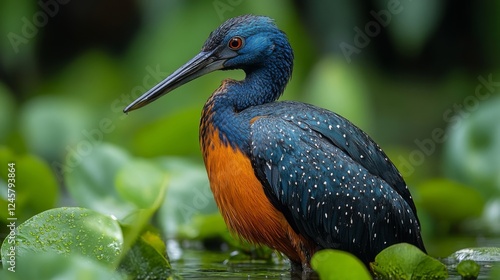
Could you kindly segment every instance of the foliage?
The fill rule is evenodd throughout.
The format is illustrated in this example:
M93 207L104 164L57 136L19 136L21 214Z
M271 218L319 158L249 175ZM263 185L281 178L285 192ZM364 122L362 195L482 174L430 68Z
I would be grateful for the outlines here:
M65 181L68 190L71 196L80 206L89 208L107 214L111 214L120 219L128 215L135 207L134 203L121 196L115 186L118 172L124 169L127 163L131 161L130 156L122 150L110 145L100 145L95 147L91 155L81 159L78 166L73 170L68 171L65 175ZM66 165L70 164L67 159ZM142 192L137 194L142 196ZM135 174L142 176L144 174L139 174Z
M167 256L166 255L166 249L164 244L158 235L153 234L149 232L147 232L142 235L132 247L120 264L120 271L132 278L137 279L153 279L157 278L166 279L171 276L171 266Z
M227 232L226 226L221 224L217 219L222 219L214 202L204 167L200 164L184 158L170 157L172 158L163 157L156 160L161 167L169 171L169 184L168 193L158 212L158 225L167 237L172 238L177 238L183 240L199 240L213 235L207 232L222 234ZM213 221L208 228L202 225L204 219Z
M457 272L461 275L463 280L472 280L477 279L478 276L480 271L480 266L475 262L471 260L464 260L457 265Z
M13 269L18 270L27 266L33 255L48 254L48 260L59 260L59 255L70 258L67 262L70 267L75 265L73 260L84 258L89 266L96 266L96 277L127 275L137 277L147 276L146 271L166 277L170 275L170 264L166 256L164 243L158 236L147 232L142 233L152 217L161 205L166 192L167 180L166 172L154 164L141 159L134 159L118 148L107 144L95 146L94 155L82 158L80 164L67 174L67 183L71 196L88 208L72 207L54 208L35 215L17 227L17 232L5 239L2 246L2 261L5 270ZM80 267L69 272L55 264L48 264L44 261L48 275L57 275L65 273L79 277ZM102 269L95 261L105 265L107 270ZM120 275L114 272L120 266ZM25 188L19 188L18 193L24 192ZM36 161L30 168L38 166Z
M53 252L38 252L40 253L27 255L18 263L14 273L5 269L0 270L0 277L3 279L14 280L37 279L74 279L78 280L97 279L101 279L120 280L125 278L122 275L99 262L95 260L76 254L66 256Z
M60 254L65 256L79 254L112 267L120 255L123 244L123 236L118 222L110 217L85 208L68 208L64 207L51 209L36 215L20 225L17 229L15 242L10 243L11 239L7 239L8 242L4 242L2 246L2 261L4 264L8 262L9 258L8 254L14 251L16 259L22 263L26 255L37 254L43 252L48 252Z
M500 261L500 248L496 247L479 247L475 248L467 248L457 251L450 255L448 259L452 260L452 263L458 263L456 268L457 272L461 275L463 279L477 279L483 267L495 267ZM495 273L496 273L494 268L491 271L490 279L495 279L498 277L494 277Z
M372 279L370 274L363 263L352 254L338 250L326 249L328 250L322 250L316 253L311 260L311 266L319 275L322 280L331 279L329 280L337 279L348 279L363 280Z
M446 279L448 275L446 266L437 260L429 256L413 245L405 243L399 243L391 246L385 249L377 255L374 262L370 264L370 266L376 276L382 279L408 279Z

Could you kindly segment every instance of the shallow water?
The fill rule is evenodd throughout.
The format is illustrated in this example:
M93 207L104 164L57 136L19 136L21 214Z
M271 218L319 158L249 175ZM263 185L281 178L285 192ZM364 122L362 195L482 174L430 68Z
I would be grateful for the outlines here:
M290 266L287 261L272 263L274 262L244 260L228 261L228 252L211 251L193 248L185 249L180 249L178 244L169 243L169 252L174 274L174 278L191 279L312 279L318 279L317 275L313 274L305 276L291 274Z
M295 279L318 279L317 275L297 275L291 273L289 262L275 263L271 263L263 261L250 261L246 260L234 261L228 261L229 252L223 252L211 251L197 248L181 249L177 243L173 242L169 242L169 251L175 279ZM461 278L455 270L457 263L450 259L442 259L441 261L447 265L450 280L460 280ZM478 279L490 279L488 276L494 263L490 262L478 262L481 267L480 274Z

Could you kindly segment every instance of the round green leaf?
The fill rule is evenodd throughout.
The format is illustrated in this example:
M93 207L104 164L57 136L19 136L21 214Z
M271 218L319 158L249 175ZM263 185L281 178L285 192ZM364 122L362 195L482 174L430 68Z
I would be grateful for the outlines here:
M113 264L120 255L122 248L123 241L122 232L118 222L110 217L85 208L69 208L65 207L52 209L41 213L35 216L18 226L15 238L15 245L16 259L21 260L27 256L44 252L52 252L66 256L71 255L82 255L108 265ZM12 249L14 239L6 238L1 249L2 261L4 264L8 263Z
M190 236L198 236L199 232L194 217L201 214L206 215L211 215L219 212L210 189L208 180L205 169L202 165L182 158L168 158L164 157L159 159L159 163L169 174L168 188L165 200L158 212L158 221L162 230L169 237L177 237L182 234L181 231L188 231Z
M82 158L75 167L65 173L66 184L71 195L78 203L78 205L96 210L102 213L113 215L120 219L126 216L136 209L134 204L122 198L118 193L115 187L115 177L119 171L131 160L128 154L114 146L107 144L103 144L95 146L90 154Z
M72 255L66 256L53 252L40 252L33 254L26 255L16 263L16 266L12 272L6 269L0 271L0 279L14 280L37 279L71 279L75 280L104 279L115 280L124 279L119 273L97 261L78 255Z
M338 250L326 249L318 252L311 258L311 266L319 275L322 280L345 279L361 280L368 279L373 279L363 263L353 255L347 252Z
M87 139L82 139L82 128L91 127L91 116L88 110L84 108L76 101L67 98L63 98L56 96L38 96L25 103L22 109L20 119L20 127L23 138L31 151L46 158L53 159L62 158L64 154L74 157L76 162L83 155L87 153L87 150L93 143Z
M122 198L133 203L139 208L155 208L159 207L162 200L163 200L166 186L166 173L162 171L159 167L145 160L136 160L138 161L133 161L123 167L118 173L116 179L116 189Z
M377 255L374 262L369 265L376 276L382 279L413 279L445 279L449 276L445 265L437 260L429 256L413 245L405 243L400 243L391 246L385 249Z
M457 272L461 275L463 280L473 280L477 279L478 276L480 271L480 266L475 262L471 260L464 260L457 265Z

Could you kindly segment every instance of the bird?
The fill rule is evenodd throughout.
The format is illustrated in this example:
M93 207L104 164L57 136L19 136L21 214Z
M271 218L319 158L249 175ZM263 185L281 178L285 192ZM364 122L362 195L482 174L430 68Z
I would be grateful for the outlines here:
M286 34L268 16L242 15L225 21L209 35L198 54L125 108L125 113L141 108L180 86L208 73L218 70L243 70L246 76L241 80L225 79L205 103L201 114L199 137L202 155L215 201L229 230L245 240L260 245L265 245L286 255L294 269L309 270L312 256L321 249L336 249L351 253L368 266L383 249L397 243L410 243L425 252L417 211L408 187L398 170L381 148L363 131L345 118L326 109L295 101L278 101L292 75L294 54Z

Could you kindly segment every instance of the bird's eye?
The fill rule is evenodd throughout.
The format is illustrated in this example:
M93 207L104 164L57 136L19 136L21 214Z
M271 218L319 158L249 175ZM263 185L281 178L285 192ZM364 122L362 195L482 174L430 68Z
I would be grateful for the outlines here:
M234 37L229 40L228 47L233 50L238 50L242 48L244 43L243 38L237 36L235 37Z

